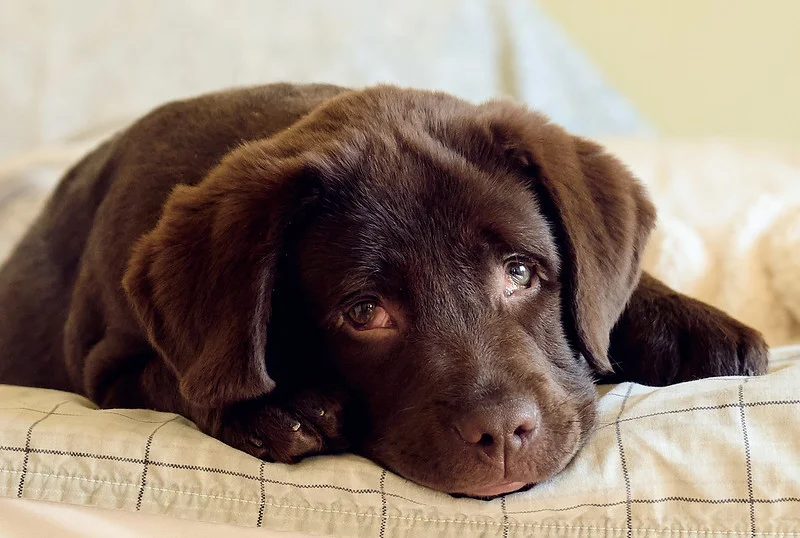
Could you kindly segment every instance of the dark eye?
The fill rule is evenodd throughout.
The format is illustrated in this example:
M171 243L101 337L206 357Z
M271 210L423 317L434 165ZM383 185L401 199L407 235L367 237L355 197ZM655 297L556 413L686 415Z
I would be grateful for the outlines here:
M348 310L345 314L346 319L352 327L358 330L368 330L392 327L394 323L391 317L384 307L379 304L377 300L369 299L357 303Z
M506 262L504 268L505 272L504 283L504 292L506 296L510 296L516 291L533 287L538 281L538 276L534 269L533 265L514 259Z
M512 282L520 287L527 287L530 285L532 278L532 273L530 267L521 262L510 262L506 264L506 271Z
M367 325L373 317L378 304L371 300L360 302L353 306L347 313L348 320L354 325L359 326Z

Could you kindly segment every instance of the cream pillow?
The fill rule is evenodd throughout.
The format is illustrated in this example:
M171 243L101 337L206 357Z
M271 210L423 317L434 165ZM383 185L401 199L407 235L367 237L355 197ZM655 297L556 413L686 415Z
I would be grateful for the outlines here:
M364 459L350 455L311 458L296 466L263 463L199 432L190 422L176 415L139 410L101 410L79 395L47 390L0 385L0 496L78 504L250 527L349 536L487 536L518 537L542 534L565 536L788 536L800 531L800 346L773 352L772 373L760 378L716 378L655 389L628 383L602 389L598 428L588 444L562 474L527 491L488 501L457 499L413 484Z

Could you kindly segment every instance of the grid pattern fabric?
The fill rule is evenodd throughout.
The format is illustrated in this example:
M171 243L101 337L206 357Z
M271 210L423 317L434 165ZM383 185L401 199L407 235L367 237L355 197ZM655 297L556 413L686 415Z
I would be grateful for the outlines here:
M518 537L534 535L639 537L652 536L724 537L800 536L800 346L773 351L771 374L760 378L715 378L658 389L629 383L600 388L599 425L591 440L564 472L528 491L487 501L457 499L417 486L361 458L350 455L311 458L296 465L267 464L235 450L199 432L192 423L176 415L140 410L99 410L88 400L70 393L0 385L0 495L160 514L211 522L343 536L405 537L410 536L477 536Z

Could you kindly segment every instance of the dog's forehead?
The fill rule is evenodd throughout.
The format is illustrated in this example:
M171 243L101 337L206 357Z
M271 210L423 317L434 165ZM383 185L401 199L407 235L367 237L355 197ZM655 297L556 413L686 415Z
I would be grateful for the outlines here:
M557 267L558 258L548 219L542 212L534 194L520 177L498 163L496 171L474 166L458 151L447 147L429 133L416 131L412 126L400 125L363 134L356 148L348 147L335 167L328 166L326 186L321 200L320 229L327 245L347 254L344 258L370 270L378 269L370 264L386 263L392 255L397 263L409 262L416 258L470 258L489 241L500 243L507 253L529 253Z

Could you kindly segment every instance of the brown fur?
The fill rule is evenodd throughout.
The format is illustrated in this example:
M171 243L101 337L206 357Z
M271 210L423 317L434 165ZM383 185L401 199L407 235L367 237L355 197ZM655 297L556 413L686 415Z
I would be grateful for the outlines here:
M531 484L550 477L565 466L589 434L594 423L595 379L602 377L665 384L713 375L762 373L766 366L766 346L758 333L710 307L677 294L646 274L641 280L639 258L656 215L642 187L620 163L591 141L575 137L521 106L499 101L475 106L444 94L382 86L356 92L332 86L278 84L205 96L160 107L88 155L67 174L40 217L0 272L0 382L77 391L108 407L143 407L183 413L208 433L256 456L281 461L349 446L413 480L447 492L479 495L494 483ZM393 327L356 331L343 314L354 299L373 297L393 315ZM537 273L536 287L504 293L505 261L522 257Z

